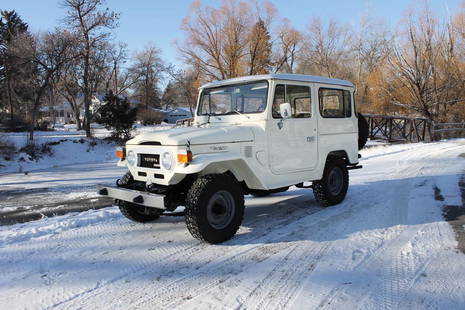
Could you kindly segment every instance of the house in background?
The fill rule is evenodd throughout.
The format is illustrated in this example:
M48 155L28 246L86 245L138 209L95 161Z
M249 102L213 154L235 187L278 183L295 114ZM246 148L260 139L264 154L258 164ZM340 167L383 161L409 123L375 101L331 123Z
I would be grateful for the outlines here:
M47 121L54 124L66 124L75 122L73 111L70 103L64 100L62 103L51 106L44 106L39 109L39 121ZM90 107L91 114L96 113L102 104L104 96L99 94L92 96ZM85 113L83 101L83 96L79 96L78 101L80 108L80 115L81 121L84 117Z
M193 116L189 108L181 107L177 107L171 110L157 110L164 114L163 122L171 124L175 124L178 120L186 119L194 117Z

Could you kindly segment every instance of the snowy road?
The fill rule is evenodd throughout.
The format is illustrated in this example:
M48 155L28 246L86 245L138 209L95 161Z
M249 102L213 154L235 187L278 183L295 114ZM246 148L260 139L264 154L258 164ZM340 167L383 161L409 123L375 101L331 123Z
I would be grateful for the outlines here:
M465 139L446 142L378 147L362 151L364 169L352 171L348 196L342 204L324 209L318 207L310 190L295 189L266 198L247 199L245 219L237 237L221 245L201 244L189 235L182 218L168 217L150 224L134 224L123 218L115 208L88 211L0 228L0 308L5 309L77 309L171 309L175 308L190 309L352 309L392 308L417 309L424 308L465 309L465 255L458 250L453 230L441 215L443 205L463 205L458 184L465 167ZM443 201L435 200L434 187L442 193Z
M115 180L125 173L125 169L116 166L115 160L107 162L94 162L67 164L44 169L31 170L27 174L21 173L6 173L0 176L0 225L27 221L40 218L44 215L62 214L72 211L86 210L105 206L112 202L109 198L99 197L95 191L95 184L114 184Z

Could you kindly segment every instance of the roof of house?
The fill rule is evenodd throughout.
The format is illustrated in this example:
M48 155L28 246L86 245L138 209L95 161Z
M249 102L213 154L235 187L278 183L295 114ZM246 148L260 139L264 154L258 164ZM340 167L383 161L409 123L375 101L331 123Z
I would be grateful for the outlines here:
M191 113L191 112L189 108L181 107L177 107L172 110L166 112L169 114L184 113L192 114Z
M239 83L244 82L248 82L260 80L265 80L274 79L283 80L298 81L309 82L327 84L337 85L341 86L354 87L353 83L349 81L325 77L297 74L266 74L264 75L257 75L240 77L208 83L201 86L201 88L217 87L223 85Z

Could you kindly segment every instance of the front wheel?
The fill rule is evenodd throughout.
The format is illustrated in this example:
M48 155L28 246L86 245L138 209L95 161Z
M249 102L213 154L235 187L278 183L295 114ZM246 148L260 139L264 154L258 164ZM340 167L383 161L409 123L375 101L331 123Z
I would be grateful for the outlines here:
M348 189L349 179L348 171L345 162L339 158L329 158L326 163L322 179L318 181L313 181L313 193L318 203L324 207L337 204L343 201L346 195Z
M118 205L121 213L127 218L135 222L144 223L148 222L153 221L159 218L163 211L158 209L150 208L124 201L118 201Z
M225 241L233 237L240 226L243 218L244 210L244 201L242 189L237 181L231 176L220 174L213 174L200 177L193 184L188 192L186 200L185 220L188 229L192 236L200 240L213 244Z

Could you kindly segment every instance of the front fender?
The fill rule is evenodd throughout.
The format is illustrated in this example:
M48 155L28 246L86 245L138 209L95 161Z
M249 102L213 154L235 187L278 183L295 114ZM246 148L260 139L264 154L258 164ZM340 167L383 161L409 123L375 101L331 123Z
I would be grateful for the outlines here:
M258 189L265 189L263 183L255 174L248 163L244 159L239 152L227 152L223 153L200 154L194 157L193 161L186 166L177 166L174 172L176 174L182 175L191 174L196 174L204 175L209 174L231 172L239 182L244 181L249 188Z

